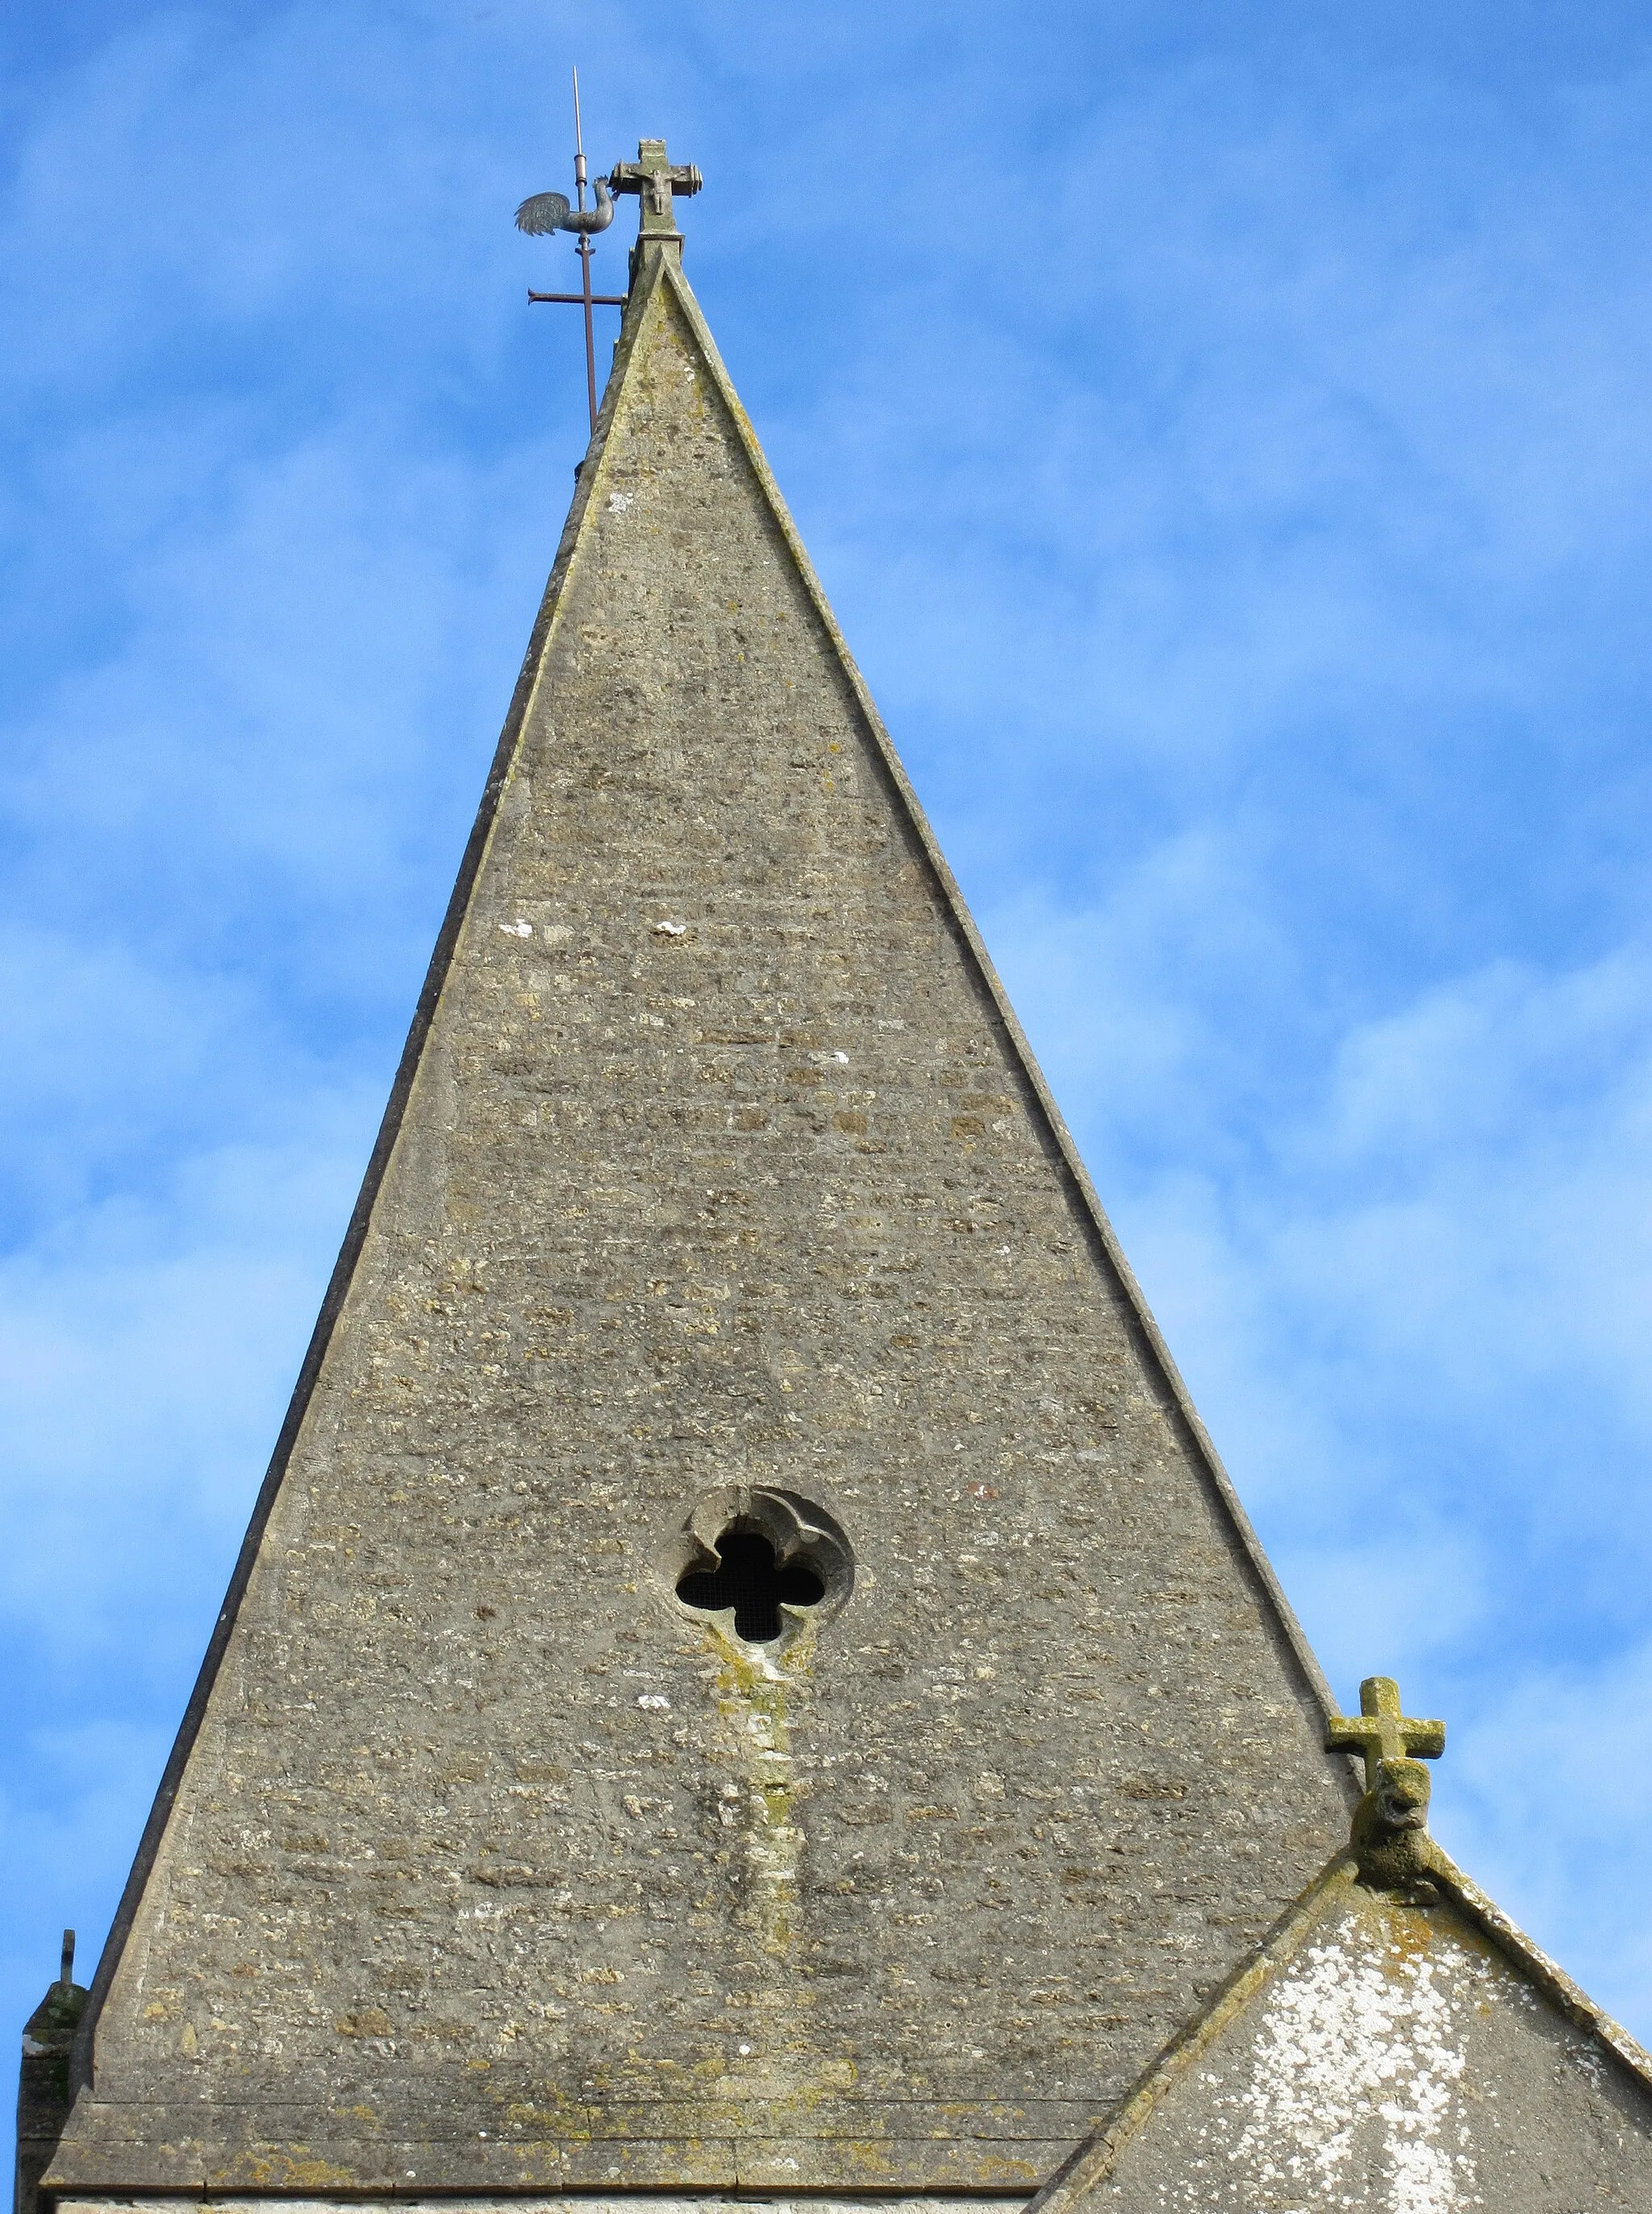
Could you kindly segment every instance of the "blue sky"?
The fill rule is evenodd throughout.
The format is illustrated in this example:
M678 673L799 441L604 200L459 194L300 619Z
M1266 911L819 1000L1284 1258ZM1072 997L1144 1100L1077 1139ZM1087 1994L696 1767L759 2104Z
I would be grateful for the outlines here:
M1600 1999L1652 2039L1643 1840L1652 1820L1652 914L1649 914L1652 537L1652 20L1631 6L1196 4L755 6L21 3L1 23L0 998L1 1662L21 1691L0 1758L0 1982L18 2022L51 1979L64 1921L95 1959L320 1300L556 541L584 432L577 319L523 297L572 269L567 249L514 235L516 201L567 177L566 65L581 63L590 150L602 167L659 132L708 180L686 215L688 269L834 600L1189 1381L1341 1697L1380 1669L1452 1731L1435 1799L1442 1840Z

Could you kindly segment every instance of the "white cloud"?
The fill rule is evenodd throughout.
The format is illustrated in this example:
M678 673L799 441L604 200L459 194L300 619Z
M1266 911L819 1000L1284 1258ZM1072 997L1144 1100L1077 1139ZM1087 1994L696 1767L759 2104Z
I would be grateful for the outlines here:
M0 1395L7 1411L8 1453L0 1492L9 1540L0 1564L0 1614L55 1667L157 1636L170 1649L167 1617L180 1602L209 1624L291 1387L370 1141L377 1102L362 1090L287 1098L288 1128L279 1141L223 1147L176 1161L144 1198L114 1196L62 1213L48 1232L0 1263Z
M94 1966L112 1903L118 1897L132 1849L134 1809L148 1809L173 1733L168 1726L101 1721L71 1728L21 1727L22 1752L14 1777L0 1789L0 1866L32 1880L15 1894L0 1955L0 1972L19 2027L58 1976L61 1930L66 1926L77 1930L76 1977L84 1983Z
M1652 1819L1652 1771L1641 1754L1652 1692L1652 1641L1624 1650L1596 1666L1514 1670L1447 1743L1455 1777L1449 1814L1437 1826L1446 1844L1569 1971L1588 1983L1592 1997L1631 2026L1652 2019L1652 1938L1641 1915L1624 1911L1625 1872L1643 1864L1645 1836Z

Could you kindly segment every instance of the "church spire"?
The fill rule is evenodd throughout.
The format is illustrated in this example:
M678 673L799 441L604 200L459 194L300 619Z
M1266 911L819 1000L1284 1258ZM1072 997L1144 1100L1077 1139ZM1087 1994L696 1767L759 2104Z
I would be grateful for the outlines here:
M1348 1835L1351 1777L1323 1743L1329 1697L1160 1341L822 592L682 272L673 205L700 181L648 140L610 183L642 199L639 243L614 371L373 1158L223 1614L95 1982L80 2049L82 2093L48 2181L54 2191L1032 2190Z

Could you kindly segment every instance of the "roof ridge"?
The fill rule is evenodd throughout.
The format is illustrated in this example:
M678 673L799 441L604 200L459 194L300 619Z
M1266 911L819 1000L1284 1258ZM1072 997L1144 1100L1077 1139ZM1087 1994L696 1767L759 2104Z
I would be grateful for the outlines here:
M1518 1968L1531 1979L1573 2023L1599 2041L1649 2092L1652 2092L1652 2055L1550 1957L1435 1842L1437 1861L1431 1873L1465 1916Z

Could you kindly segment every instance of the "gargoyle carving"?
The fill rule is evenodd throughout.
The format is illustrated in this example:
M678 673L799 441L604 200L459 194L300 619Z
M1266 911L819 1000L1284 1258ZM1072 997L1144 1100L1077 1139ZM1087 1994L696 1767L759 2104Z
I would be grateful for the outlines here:
M1380 1759L1374 1785L1366 1792L1354 1815L1351 1840L1361 1881L1374 1888L1411 1893L1449 1866L1427 1830L1431 1779L1421 1761L1408 1758Z

